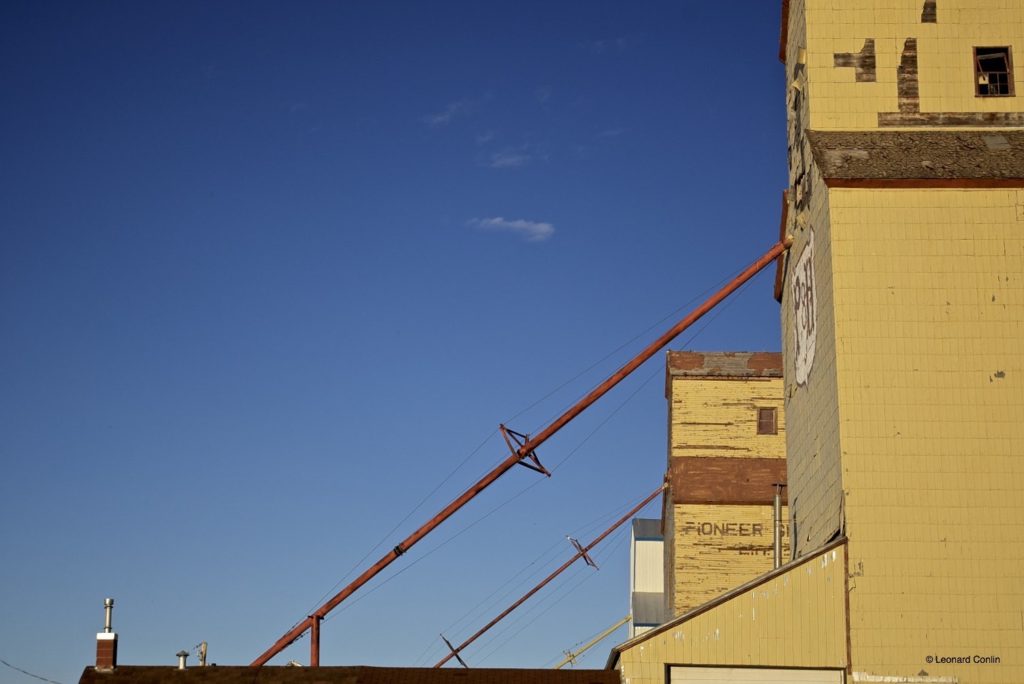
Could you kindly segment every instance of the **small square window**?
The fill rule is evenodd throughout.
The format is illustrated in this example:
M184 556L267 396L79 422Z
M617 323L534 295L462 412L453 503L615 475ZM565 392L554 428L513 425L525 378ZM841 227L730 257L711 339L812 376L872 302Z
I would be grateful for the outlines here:
M975 47L974 55L976 95L980 97L1007 96L1014 96L1014 85L1011 54L1009 47Z
M778 434L777 417L777 408L758 408L757 434Z

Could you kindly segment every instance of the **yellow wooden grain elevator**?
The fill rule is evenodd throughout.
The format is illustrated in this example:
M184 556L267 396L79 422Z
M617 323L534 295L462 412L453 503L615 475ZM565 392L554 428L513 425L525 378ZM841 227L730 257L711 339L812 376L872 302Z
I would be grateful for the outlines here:
M794 560L615 649L608 664L620 668L624 682L891 682L949 684L1021 684L1024 680L1024 258L1024 84L1015 63L1024 51L1024 0L791 0L784 5L780 56L786 67L790 179L784 228L795 240L780 272L790 517Z
M712 353L669 351L666 358L666 397L668 401L669 433L668 489L663 514L667 616L681 615L773 568L773 498L780 489L784 502L786 481L782 359L781 353ZM783 557L788 557L788 536L783 535Z

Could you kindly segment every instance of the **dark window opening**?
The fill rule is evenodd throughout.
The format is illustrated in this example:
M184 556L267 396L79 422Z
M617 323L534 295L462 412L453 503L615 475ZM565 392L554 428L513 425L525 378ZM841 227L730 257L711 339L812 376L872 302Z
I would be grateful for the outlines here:
M757 434L777 434L777 408L758 408Z
M1014 96L1014 87L1011 56L1009 47L975 47L974 51L976 95L981 97L1000 96Z

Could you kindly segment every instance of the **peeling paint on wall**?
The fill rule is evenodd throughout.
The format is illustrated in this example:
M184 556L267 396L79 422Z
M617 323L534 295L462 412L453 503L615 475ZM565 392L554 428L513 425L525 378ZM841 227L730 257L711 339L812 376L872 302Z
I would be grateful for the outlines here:
M937 0L925 0L921 16L921 23L937 23Z
M907 38L904 45L900 63L897 69L897 84L899 111L905 113L916 113L920 111L918 75L917 44L917 38Z
M855 77L857 82L876 82L876 66L875 43L874 38L866 38L862 48L859 53L834 53L834 66L838 68L851 67L855 68Z

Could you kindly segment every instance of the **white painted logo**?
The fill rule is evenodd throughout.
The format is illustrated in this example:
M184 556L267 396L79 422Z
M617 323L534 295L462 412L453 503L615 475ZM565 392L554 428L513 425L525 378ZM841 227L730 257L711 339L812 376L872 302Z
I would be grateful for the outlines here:
M793 309L795 348L794 356L796 381L801 386L806 384L814 361L816 341L816 319L817 311L813 260L814 233L811 231L807 242L796 264L792 280L791 298Z

